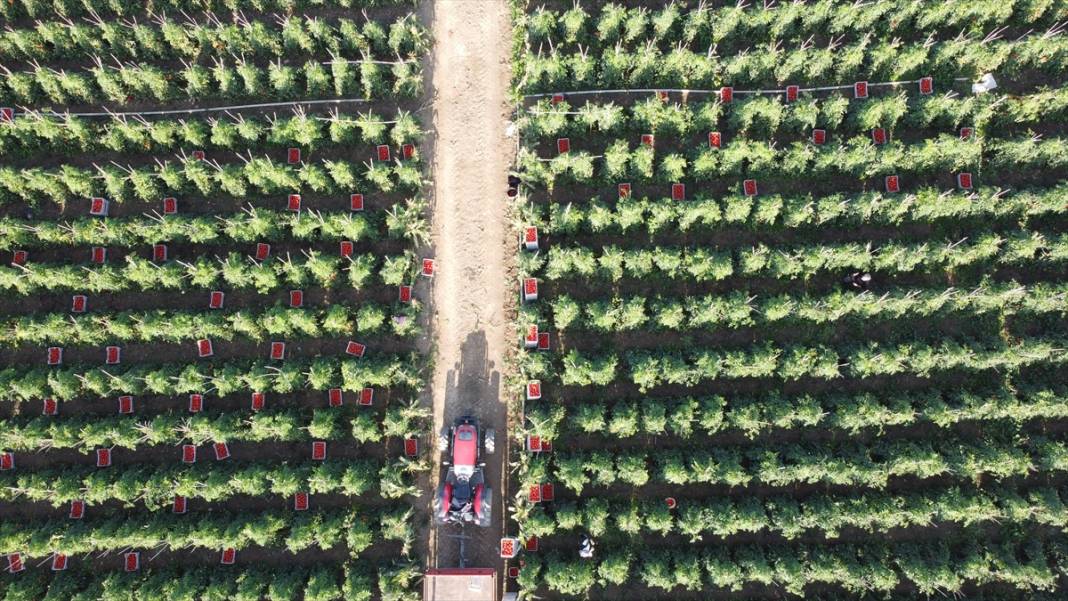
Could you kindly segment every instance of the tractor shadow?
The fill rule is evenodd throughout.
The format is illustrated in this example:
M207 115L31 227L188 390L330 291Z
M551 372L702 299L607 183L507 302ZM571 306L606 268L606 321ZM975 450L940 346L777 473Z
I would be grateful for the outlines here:
M442 568L458 567L460 563L459 540L454 537L462 533L466 538L464 555L466 567L495 567L499 562L497 546L501 535L501 512L505 511L503 500L502 469L504 450L503 440L506 426L506 408L501 402L501 375L493 361L488 359L488 344L485 331L479 330L468 335L461 346L460 361L447 372L445 394L444 425L450 425L456 417L470 415L478 419L483 428L493 428L497 430L498 450L492 455L483 455L486 482L493 488L493 518L489 527L481 528L471 525L438 527L436 566Z

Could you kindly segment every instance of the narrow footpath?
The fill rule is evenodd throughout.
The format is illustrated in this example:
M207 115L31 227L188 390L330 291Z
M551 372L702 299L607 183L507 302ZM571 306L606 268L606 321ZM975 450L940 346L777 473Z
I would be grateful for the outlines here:
M505 517L503 477L505 473L507 391L502 389L504 363L510 344L510 326L507 311L517 291L510 265L516 248L509 240L508 201L505 195L508 168L515 145L505 134L510 115L507 92L510 80L510 10L503 0L436 0L431 4L434 42L432 65L433 107L433 244L436 268L432 284L432 395L436 433L458 415L472 414L497 431L497 453L486 458L486 477L493 487L493 525L483 530L470 525L464 528L467 566L502 568L496 551ZM455 567L459 565L459 540L449 535L460 534L460 526L430 528L430 567ZM432 479L435 492L442 469L437 455Z

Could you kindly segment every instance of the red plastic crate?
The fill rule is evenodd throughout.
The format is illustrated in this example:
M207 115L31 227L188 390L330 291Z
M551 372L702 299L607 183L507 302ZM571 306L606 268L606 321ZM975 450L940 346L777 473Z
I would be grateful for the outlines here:
M374 389L370 387L366 387L361 390L359 399L358 404L362 406L371 406L373 403Z
M200 149L191 151L192 158L195 160L206 160L206 154L204 150L198 150Z
M540 351L545 351L550 350L550 333L544 332L539 332L538 339L537 349Z
M887 140L887 136L885 130L882 128L876 128L872 130L871 135L873 142L877 145L881 145L885 144Z
M309 506L309 495L305 492L297 492L294 497L294 510L299 511L303 511L308 510Z
M108 467L112 464L111 450L109 449L96 449L96 466L99 468Z
M721 132L709 132L708 137L708 144L710 148L721 148L722 142L722 136Z
M273 360L284 360L285 356L286 346L284 342L271 342L270 349L270 358Z
M410 143L402 144L402 155L405 160L411 160L414 156L415 149L414 145Z
M366 346L361 343L353 341L348 341L346 347L346 353L353 356L359 358L364 356L366 350Z
M263 409L265 404L265 394L262 392L253 392L251 396L251 408L257 411Z
M15 115L13 108L9 107L0 107L0 122L6 123L10 123L14 121Z
M539 503L542 501L541 494L541 485L533 485L529 487L528 494L528 498L530 502L535 503Z
M868 96L868 81L859 81L854 84L853 89L855 99L866 99Z
M534 278L526 278L523 282L522 289L523 301L535 301L538 297L538 281Z
M536 400L541 398L541 386L540 381L536 380L527 383L526 388L526 400Z
M895 175L886 176L884 181L885 187L886 192L891 193L895 193L900 191L900 187L899 176Z
M531 536L525 541L524 547L527 552L534 552L538 551L539 545L539 539L535 536Z
M232 565L235 563L236 555L236 550L233 548L227 548L222 551L220 562L223 565Z
M343 391L339 388L331 388L328 392L328 403L330 407L338 407L343 405Z
M518 553L520 547L518 539L510 537L505 537L500 540L499 549L500 557L505 558L514 558Z
M287 198L287 210L294 212L299 212L301 209L302 198L300 194L289 194Z
M960 139L965 140L969 139L973 136L974 132L973 127L962 127L960 130Z
M823 145L826 141L826 130L822 129L814 129L812 133L812 140L813 144L818 145Z
M799 85L788 85L786 88L786 98L787 102L794 102L798 99L799 93Z
M530 452L541 452L542 448L541 440L540 436L532 435L527 436L527 450Z
M263 261L267 259L270 255L271 248L269 244L265 243L257 243L255 254L256 260Z
M720 101L724 103L728 103L732 102L733 98L733 87L729 86L721 87L719 95Z
M172 507L172 513L181 515L186 513L187 509L187 501L186 497L176 495L173 500Z
M16 250L13 254L12 264L17 265L25 265L28 259L28 252L25 250Z
M364 211L364 195L360 193L354 193L350 195L350 211Z
M119 364L121 361L121 349L117 346L107 346L105 350L105 358L106 364L111 365Z
M94 247L91 249L90 258L91 262L98 264L102 264L106 263L107 249L103 247Z
M346 240L339 243L339 255L343 258L347 258L351 257L354 253L354 242Z
M219 309L223 308L225 295L223 291L212 291L209 296L209 308L214 309Z
M182 462L187 464L191 464L196 462L197 454L197 449L195 445L190 444L186 444L182 446Z
M410 303L412 299L412 286L408 285L400 285L399 288L399 293L398 297L400 303Z
M655 138L654 134L642 134L640 139L641 145L651 147L655 147Z
M134 404L133 397L129 395L123 395L118 397L118 413L123 414L132 414L134 411Z
M539 246L539 240L537 227L533 226L527 226L524 230L523 242L526 249L532 251L538 250Z
M172 197L167 197L163 199L163 214L170 215L177 214L178 210L177 202L176 198Z
M297 164L301 162L301 150L298 148L288 148L287 153L287 164Z
M78 499L72 501L68 515L69 519L83 519L85 512L85 504L84 500Z
M751 197L757 195L758 191L757 181L754 179L747 179L743 181L743 192L745 196Z
M418 454L418 440L415 438L407 438L404 443L404 449L406 457L416 457Z
M545 483L541 485L541 497L543 501L554 501L554 485L551 483Z
M90 200L89 214L95 216L107 216L109 209L109 201L102 197L92 197Z
M973 186L972 179L972 174L968 172L962 172L957 175L957 183L958 187L964 190L971 190Z
M213 345L211 341L207 339L199 339L197 342L197 348L198 356L202 358L211 357L213 354Z
M303 290L292 290L289 294L289 301L290 307L295 308L301 308L303 305Z
M67 569L68 563L68 559L67 555L60 553L54 553L52 559L51 567L52 571L63 571Z
M4 471L14 469L15 465L15 461L13 452L8 451L0 453L0 471Z
M556 142L558 154L562 154L570 152L570 142L569 138L564 137L562 138L558 138Z
M154 244L152 254L154 262L163 262L167 261L168 257L168 247L164 244Z
M11 553L7 554L8 568L9 573L17 573L23 571L25 567L22 560L21 553Z
M326 459L326 441L313 441L312 446L312 459L321 461Z
M58 414L58 403L55 399L51 398L44 398L43 403L42 414L48 416L54 416Z
M72 298L72 304L71 313L85 313L87 306L87 295L74 295Z
M428 258L423 258L421 264L421 275L428 277L433 277L435 268L435 260Z
M933 93L933 77L929 76L924 76L919 81L919 93L925 95L929 95Z
M685 199L685 184L681 183L673 183L671 189L671 196L672 200L677 201L681 201Z
M520 568L516 566L509 566L507 572L509 579L518 579L520 572Z
M523 339L525 348L530 349L536 348L538 343L538 325L529 325Z
M381 161L386 161L390 160L390 150L388 145L378 145L376 148L377 158Z
M224 442L217 442L213 444L213 448L216 460L219 461L228 459L230 456L230 452L228 447L228 443Z
M139 570L140 565L139 560L139 552L128 552L124 554L124 566L126 572L133 572Z
M632 192L631 183L619 183L617 187L618 191L618 198L622 199L631 197Z
M551 97L551 103L555 105L563 102L565 98L564 94L560 93L554 93Z
M197 413L203 411L203 395L198 393L194 393L189 395L189 404L188 408L189 412L193 413Z
M47 352L47 365L58 365L62 363L63 351L62 347L48 347Z

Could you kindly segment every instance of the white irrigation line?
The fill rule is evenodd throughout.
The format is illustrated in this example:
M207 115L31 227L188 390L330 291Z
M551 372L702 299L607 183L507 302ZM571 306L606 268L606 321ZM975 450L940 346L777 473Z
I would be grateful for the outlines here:
M721 90L664 88L639 88L633 89L587 90L554 92L524 95L524 99L551 97L557 94L561 94L566 97L573 96L612 94L651 93L661 92L691 94L721 94ZM853 88L855 84L844 84L840 85L813 87L808 88L799 87L797 92L806 92L827 91ZM737 89L732 90L734 94L783 94L787 92L786 88L778 89L745 90ZM910 84L918 84L921 80L903 80L899 81L879 82L868 82L868 87L896 86ZM954 81L972 81L971 78L954 78Z
M306 100L213 107L148 111L116 112L89 112L85 113L71 112L60 113L49 111L23 111L15 112L15 116L43 115L55 117L71 116L76 117L117 117L204 113L211 112L224 112L234 110L286 107L309 105L361 103L371 102L375 100L363 98L347 98L343 99Z

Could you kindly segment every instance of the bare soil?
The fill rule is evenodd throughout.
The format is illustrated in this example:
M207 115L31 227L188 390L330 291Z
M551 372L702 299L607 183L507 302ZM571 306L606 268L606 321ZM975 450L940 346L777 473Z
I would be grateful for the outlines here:
M507 400L505 358L510 345L509 310L519 289L509 276L513 250L509 244L509 203L504 193L515 143L506 136L511 109L508 103L510 40L510 14L507 2L499 0L440 0L429 7L435 44L432 57L433 121L435 140L433 155L433 245L437 263L432 292L432 318L434 369L431 388L436 432L459 415L477 415L484 427L496 429L497 453L486 457L485 475L493 490L493 525L487 529L465 528L465 565L504 570L496 551L506 517L503 493L506 489ZM431 528L428 567L459 567L459 526ZM443 469L437 456L430 491L435 491Z

